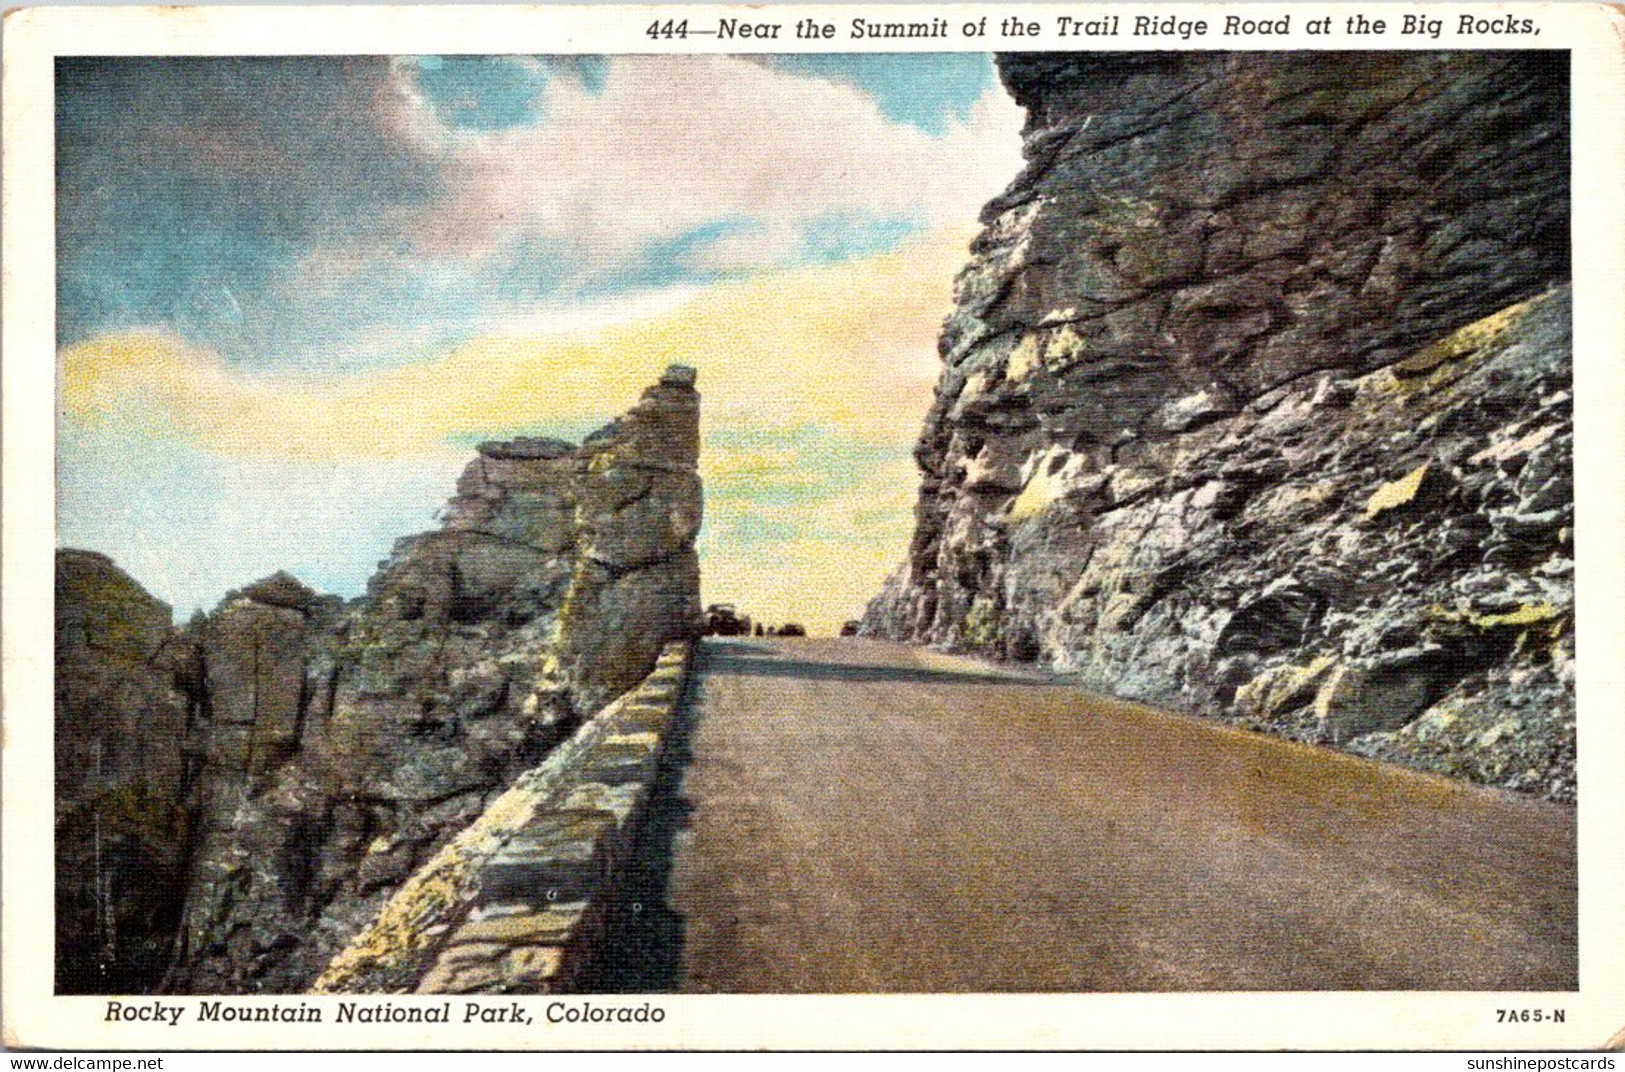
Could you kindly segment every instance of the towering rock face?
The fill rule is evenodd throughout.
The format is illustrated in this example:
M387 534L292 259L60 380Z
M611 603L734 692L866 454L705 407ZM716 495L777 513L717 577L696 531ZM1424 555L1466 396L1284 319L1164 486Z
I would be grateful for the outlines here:
M348 607L280 573L229 595L215 611L169 637L167 608L148 614L155 639L168 638L167 674L181 698L168 700L195 729L144 738L190 743L195 756L191 778L159 778L185 825L175 850L179 866L157 869L185 896L166 969L124 989L246 993L301 990L406 877L593 710L647 675L664 643L690 634L699 617L696 540L702 513L698 460L698 401L692 370L675 366L625 415L579 445L537 438L483 444L462 475L439 530L401 539L360 600ZM58 663L58 690L81 688L78 664ZM59 614L82 615L74 589L59 586ZM158 686L141 680L144 691L127 706L150 712Z
M1103 689L1564 799L1573 798L1571 455L1566 61L1554 53L1016 55L999 59L1005 84L1028 112L1025 172L988 208L941 342L945 368L916 453L924 475L910 557L867 612L866 631L1051 663Z
M188 824L181 802L196 774L188 702L174 680L179 644L170 626L171 612L104 556L85 551L62 551L57 555L55 632L56 786L56 986L58 990L116 992L143 989L143 980L160 976L168 964L178 916Z

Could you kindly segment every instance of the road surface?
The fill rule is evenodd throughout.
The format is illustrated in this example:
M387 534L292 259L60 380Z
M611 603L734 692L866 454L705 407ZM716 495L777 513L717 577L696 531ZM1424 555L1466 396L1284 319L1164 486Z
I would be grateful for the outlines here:
M1113 700L925 650L861 639L706 641L633 886L599 989L729 992L1161 991L1291 989L1571 989L1577 984L1574 810Z

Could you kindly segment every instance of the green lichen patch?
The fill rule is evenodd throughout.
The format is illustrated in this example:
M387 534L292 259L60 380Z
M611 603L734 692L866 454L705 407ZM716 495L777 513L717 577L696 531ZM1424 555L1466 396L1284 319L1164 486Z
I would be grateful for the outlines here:
M1000 613L995 603L983 597L978 597L973 603L966 615L961 637L963 645L972 650L989 650L997 643L1000 620Z

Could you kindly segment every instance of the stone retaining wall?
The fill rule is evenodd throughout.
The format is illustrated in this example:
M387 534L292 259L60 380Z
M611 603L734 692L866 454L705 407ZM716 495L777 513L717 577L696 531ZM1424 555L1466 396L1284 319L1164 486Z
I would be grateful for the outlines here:
M520 776L512 787L405 884L367 927L332 961L311 989L319 993L542 993L568 990L575 975L588 963L638 827L691 662L691 643L667 644L652 674L588 721L539 766Z

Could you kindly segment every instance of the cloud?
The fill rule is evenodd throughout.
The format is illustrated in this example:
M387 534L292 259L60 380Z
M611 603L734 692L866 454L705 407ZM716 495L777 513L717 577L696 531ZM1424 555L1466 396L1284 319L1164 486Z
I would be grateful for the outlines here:
M914 242L893 254L779 272L713 286L649 317L564 333L500 332L470 340L431 360L340 376L257 372L233 366L217 354L156 330L101 336L64 348L60 356L61 400L67 415L82 422L123 422L194 443L216 454L322 461L405 456L554 421L572 425L621 409L670 362L698 366L710 419L722 425L747 419L787 428L810 422L837 426L864 442L911 442L938 370L934 339L951 297L948 281L964 258L964 233L943 232Z
M347 310L290 300L274 290L318 241L331 249L388 232L393 218L427 204L440 193L441 162L397 134L405 108L384 61L363 57L78 57L58 61L58 337L69 342L112 329L155 323L221 350L234 360L267 363L311 338L343 328Z
M450 451L413 457L318 464L243 454L222 456L181 441L145 435L129 425L74 426L58 447L58 543L105 552L182 617L215 604L226 591L285 568L319 589L355 596L397 537L433 527L432 511L447 497L466 457Z
M926 57L871 57L862 64L807 71L727 56L625 56L617 57L417 57L67 59L59 73L61 176L60 337L66 342L149 325L211 349L238 366L315 368L336 351L359 363L388 364L490 329L499 318L624 291L695 285L814 260L857 257L894 246L905 234L968 221L1019 167L1019 111L983 70L980 98L971 92L987 57L957 57L948 70Z
M122 333L68 346L60 353L62 540L106 551L182 609L210 602L226 589L283 565L346 595L355 594L393 538L427 526L427 511L450 495L452 476L479 439L527 432L578 437L627 407L671 361L700 368L708 520L701 544L707 600L733 600L759 617L830 630L858 612L906 547L917 478L910 453L939 369L934 339L951 302L949 279L965 258L966 233L942 232L868 259L780 271L699 290L674 304L653 302L628 310L598 307L604 322L560 332L509 331L480 337L429 360L342 376L254 372L161 332Z
M873 97L885 116L894 122L912 124L938 137L948 132L953 121L965 122L994 81L994 71L987 55L972 53L780 53L750 56L746 59L778 70L850 85Z
M60 539L110 553L163 597L186 609L280 566L341 594L355 594L393 538L424 527L477 440L523 433L578 437L625 409L669 362L698 365L704 402L707 521L701 542L707 599L731 599L758 616L830 629L860 610L905 549L916 479L910 452L939 370L935 341L978 209L1019 170L1019 109L993 85L986 58L876 57L835 65L716 56L629 56L573 61L528 57L469 60L334 58L67 60L59 70L62 243L59 263Z
M706 488L706 523L700 542L706 602L732 602L765 622L797 621L818 632L834 633L846 619L855 618L902 556L910 530L919 477L907 446L863 444L837 432L813 428L787 429L755 425L734 436L713 431L702 467Z
M623 56L612 59L597 93L577 81L554 79L542 94L543 123L479 134L447 128L426 103L408 125L412 138L445 152L451 190L412 231L418 244L433 251L467 253L490 252L500 235L517 231L554 235L588 258L614 262L644 244L724 218L754 218L767 226L836 213L917 218L926 227L971 220L990 194L989 175L1004 181L1020 167L1017 106L992 88L940 137L887 118L873 96L851 85L779 71L736 56Z

